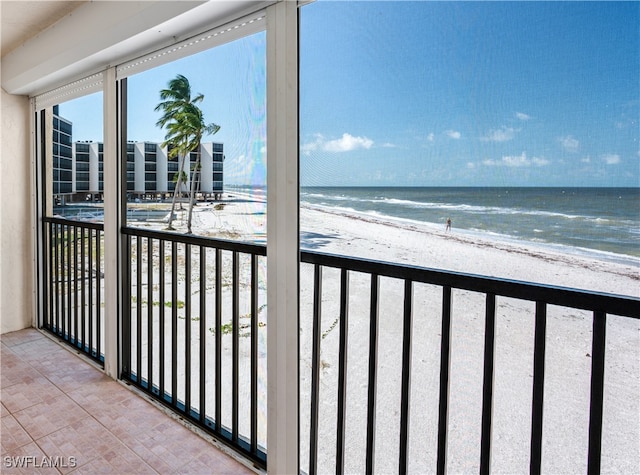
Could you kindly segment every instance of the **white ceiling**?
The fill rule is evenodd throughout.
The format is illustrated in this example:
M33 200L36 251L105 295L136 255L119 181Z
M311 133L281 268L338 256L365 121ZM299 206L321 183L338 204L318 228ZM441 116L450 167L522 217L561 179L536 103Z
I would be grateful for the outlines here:
M55 0L47 1L17 1L1 0L0 5L1 34L0 41L0 57L2 57L61 19L87 1L59 1Z
M277 0L212 0L74 1L28 1L0 0L2 47L2 88L10 94L37 95L73 81L172 44L265 7Z

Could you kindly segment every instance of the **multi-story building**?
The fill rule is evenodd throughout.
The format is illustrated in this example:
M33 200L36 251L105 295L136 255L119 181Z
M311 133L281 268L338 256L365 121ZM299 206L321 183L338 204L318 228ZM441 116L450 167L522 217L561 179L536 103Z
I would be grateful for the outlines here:
M72 123L59 115L59 110L58 106L53 106L53 148L52 152L53 164L53 187L52 191L55 196L62 196L74 193L74 162L72 150Z
M58 116L55 111L54 116L53 169L53 193L57 198L75 201L100 199L103 193L103 143L90 141L71 142L72 123ZM126 178L127 195L132 198L150 198L163 197L174 192L181 161L177 158L169 159L167 148L156 142L131 142L127 143ZM202 196L218 199L223 191L223 143L201 143L200 170L196 172L196 190ZM193 170L198 158L196 152L191 152L184 165L184 171ZM191 184L191 173L186 173L186 182L180 182L180 191L189 192Z

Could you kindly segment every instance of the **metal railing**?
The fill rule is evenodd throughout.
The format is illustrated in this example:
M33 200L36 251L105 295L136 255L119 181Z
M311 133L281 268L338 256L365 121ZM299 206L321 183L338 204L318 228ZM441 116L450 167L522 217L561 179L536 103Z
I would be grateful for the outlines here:
M347 397L347 366L349 347L349 304L355 294L350 289L350 275L370 276L366 415L366 473L375 473L377 395L380 386L386 382L378 379L379 304L381 292L381 278L390 278L403 284L402 333L397 345L401 348L401 391L400 406L392 408L399 411L398 458L397 473L408 473L409 423L413 318L419 309L415 308L412 289L416 283L438 286L441 290L440 360L436 466L429 469L440 474L447 473L448 418L452 333L452 289L476 292L485 296L485 311L481 432L479 472L489 474L491 465L496 331L496 296L535 302L535 324L530 444L530 473L538 474L541 470L543 407L545 372L545 338L548 306L553 305L593 311L588 449L588 473L595 474L600 472L603 411L605 332L608 314L640 319L640 299L437 270L310 252L301 252L301 262L313 265L312 346L308 474L319 473L318 457L321 354L321 340L327 335L321 329L323 294L323 269L338 269L340 282L331 294L339 300L337 321L333 323L339 333L335 450L328 460L335 461L335 473L345 472L345 428ZM385 406L385 421L392 424L391 410Z
M124 276L130 280L123 283L123 301L132 303L124 306L123 325L123 378L131 382L195 424L210 432L262 467L266 466L266 301L265 288L266 248L262 246L135 228L124 228Z
M44 276L42 315L42 327L60 338L99 363L103 365L103 297L104 293L103 270L103 224L76 221L61 218L45 217L43 223L44 254L43 258Z
M472 292L483 297L484 326L481 401L479 472L488 474L491 468L497 319L500 315L498 299L508 298L532 303L534 327L529 464L530 473L542 472L544 398L548 308L556 306L592 312L592 324L587 471L596 475L601 467L606 332L608 315L640 319L640 299L572 289L303 251L300 266L312 270L311 288L301 288L301 307L311 308L309 405L300 409L310 415L300 424L308 428L308 465L301 469L311 474L319 473L318 455L322 437L319 426L323 339L330 331L337 331L337 380L329 388L337 394L335 430L329 443L336 445L329 458L337 474L345 471L348 372L350 349L350 312L366 312L367 351L362 363L366 368L366 396L359 403L366 406L364 472L374 474L376 457L376 414L380 415L379 388L387 382L381 378L379 355L381 314L379 308L389 285L395 283L403 297L397 308L399 332L394 343L400 351L400 398L398 407L397 472L406 474L410 465L409 445L412 369L413 323L420 310L413 297L416 285L434 286L439 296L439 367L437 399L437 439L434 472L447 473L449 428L453 309L457 292ZM123 269L122 377L263 467L267 464L266 427L266 256L265 246L134 228L122 228ZM102 362L103 248L103 225L47 217L43 221L44 256L43 327L96 360ZM335 298L336 318L329 330L322 331L323 306ZM368 282L357 289L349 289L355 275ZM395 416L385 411L385 417L391 423ZM337 274L328 283L326 278L330 271Z

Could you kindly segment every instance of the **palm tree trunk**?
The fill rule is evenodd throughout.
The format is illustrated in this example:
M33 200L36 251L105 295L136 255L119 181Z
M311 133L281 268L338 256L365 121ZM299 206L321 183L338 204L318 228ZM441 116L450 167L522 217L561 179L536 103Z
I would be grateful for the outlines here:
M168 224L168 229L173 231L172 223L174 215L177 196L178 192L182 179L182 175L183 173L185 160L186 156L182 156L180 167L180 169L178 173L178 177L174 191L172 202L171 210L169 215Z
M196 176L200 177L200 167L201 157L200 146L198 146L197 158L192 175L191 180L190 193L188 213L187 229L187 233L190 234L192 233L191 227L192 223L192 213L195 200Z

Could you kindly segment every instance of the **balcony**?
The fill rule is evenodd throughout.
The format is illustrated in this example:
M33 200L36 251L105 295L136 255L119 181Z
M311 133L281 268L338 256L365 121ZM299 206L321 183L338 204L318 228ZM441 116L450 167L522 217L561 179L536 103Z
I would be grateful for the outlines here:
M15 465L20 455L23 471L36 471L35 462L58 463L57 471L242 472L244 466L273 473L637 473L639 432L638 320L640 299L553 286L550 273L537 284L489 277L490 273L469 269L473 257L456 272L299 250L301 147L321 153L356 144L375 145L384 165L395 164L387 149L396 147L382 137L355 136L340 130L343 139L302 143L299 79L308 84L298 60L316 48L303 31L302 43L299 11L308 1L201 2L205 13L186 11L199 2L84 2L85 15L69 15L56 27L22 38L16 53L3 54L2 177L2 453ZM260 240L268 247L129 227L122 207L132 179L121 134L127 117L126 81L169 60L194 54L191 48L216 48L237 34L266 31L266 68L257 75L265 80L269 223ZM39 121L62 97L72 100L99 90L104 110L91 112L103 117L99 186L104 199L104 224L52 218L44 205L48 186L40 182L47 146L40 139L48 133ZM398 100L399 93L430 90L421 81L415 89L403 87L393 65L409 42L400 47L372 48L372 38L383 38L368 28L363 16L355 23L363 28L319 28L319 45L340 32L361 31L366 40L360 56L351 39L342 43L353 56L368 57L369 52L390 51L392 61L369 61L383 67L374 74L353 76L383 86L384 72L392 72L390 86L369 97L388 97L394 102L364 115L354 107L342 107L372 121L379 111L398 112L419 124ZM443 127L419 137L423 145L437 138L461 144L471 137L492 149L518 130L501 123L485 124L488 134L469 126L469 133ZM459 162L470 174L500 166L524 183L528 165L549 164L549 159L499 154L481 162ZM437 124L455 115L443 93L444 107L421 107L434 113ZM157 37L156 26L171 22L181 26L165 41ZM601 159L609 166L632 163L626 156L605 155ZM335 124L332 94L317 94ZM376 259L393 260L394 246L376 252ZM99 53L116 54L105 59L105 70L92 62ZM579 140L567 135L562 144L575 152ZM410 38L404 27L385 28L395 36ZM244 465L232 466L224 454L231 450ZM446 76L445 90L452 92L457 73ZM145 32L157 38L145 46L137 42ZM345 169L323 165L320 169L346 176ZM503 90L488 101L505 106ZM418 111L417 95L407 95L409 106ZM425 161L425 172L438 172L437 163ZM527 121L533 117L518 111L514 120ZM510 112L522 110L518 93ZM110 25L139 25L140 32ZM491 69L489 85L502 76ZM194 437L177 420L197 429ZM83 35L91 27L105 35ZM329 27L342 17L329 14ZM323 243L331 240L325 234L314 234ZM410 15L421 31L431 31ZM268 266L268 306L266 281L261 280Z
M301 471L310 473L349 472L479 471L486 474L507 456L515 466L537 473L548 471L586 471L593 473L627 466L629 461L618 453L620 423L624 424L615 388L626 383L617 366L625 364L617 353L633 320L640 318L640 299L306 251L301 253L299 384ZM261 469L267 468L266 328L269 324L265 276L260 274L266 255L265 246L145 229L123 227L123 301L132 303L124 306L121 379L245 457ZM50 246L46 255L43 327L101 366L103 362L102 225L47 217L44 239ZM584 356L577 365L565 364L558 338L582 342L575 345ZM455 327L462 320L476 321L474 335L463 334ZM440 312L425 321L427 302L438 302ZM510 352L518 352L520 363L510 364ZM327 328L327 316L336 318Z
M228 451L189 429L176 417L171 415L125 385L108 377L94 364L67 349L35 329L28 329L1 335L2 376L0 389L2 397L2 473L176 473L195 474L210 473L231 474L254 473L254 471L229 455Z

